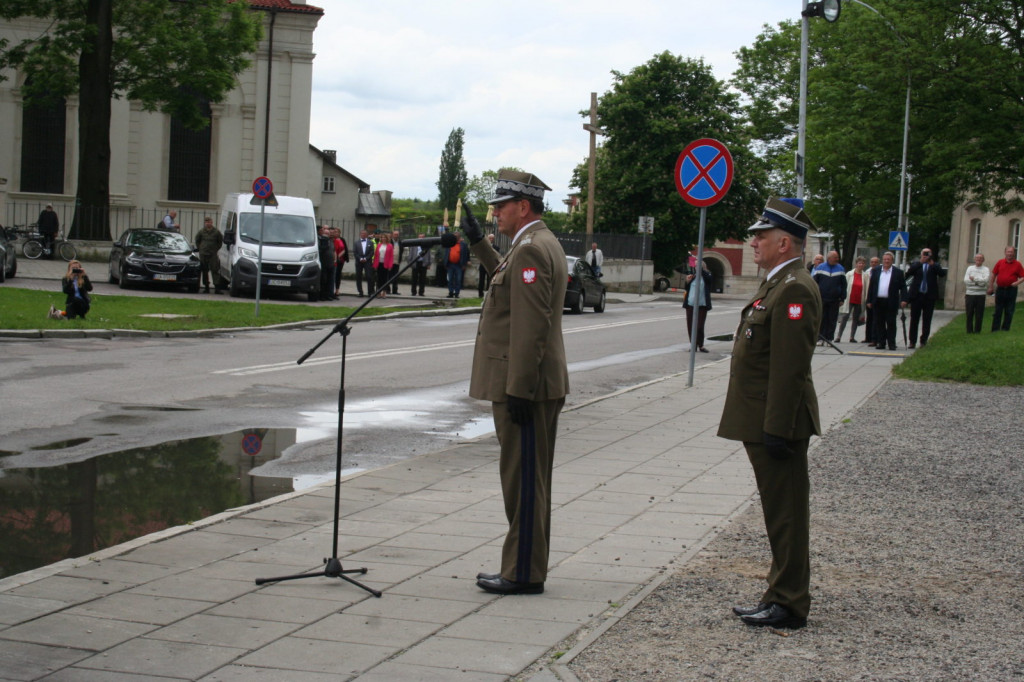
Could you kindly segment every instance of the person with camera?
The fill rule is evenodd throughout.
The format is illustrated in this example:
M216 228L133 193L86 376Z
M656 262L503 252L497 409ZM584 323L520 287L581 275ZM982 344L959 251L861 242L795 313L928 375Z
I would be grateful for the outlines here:
M93 287L89 278L81 264L78 260L71 260L68 266L68 271L62 279L62 290L67 295L64 315L68 320L79 316L84 320L90 308L91 300L88 292L92 291Z
M909 335L909 349L915 348L918 340L918 331L920 323L920 346L925 346L929 337L932 317L939 291L938 278L945 276L945 271L933 257L931 248L924 248L918 261L910 265L906 273L907 284L907 297L911 310L911 319Z

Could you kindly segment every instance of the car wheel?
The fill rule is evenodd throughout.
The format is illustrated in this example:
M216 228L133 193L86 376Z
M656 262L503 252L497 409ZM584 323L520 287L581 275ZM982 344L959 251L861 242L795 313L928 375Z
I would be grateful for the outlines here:
M578 297L575 303L571 308L571 312L574 314L582 314L585 306L585 292L581 289L579 293Z
M229 293L231 297L240 297L242 294L241 288L237 285L237 278L233 278L230 283L229 288Z
M18 264L16 258L12 263L11 269L7 276L9 278L13 278L16 276Z
M6 267L6 263L0 263L0 284L6 281L7 274ZM0 255L0 258L2 258L2 255Z
M319 298L318 294L314 292L307 292L308 302L316 302L320 299Z
M123 268L121 268L119 272L118 282L119 288L124 289L129 289L130 285L127 277Z
M606 292L602 292L599 299L598 303L594 305L594 311L597 313L603 313L605 309L606 301Z
M118 282L118 278L115 276L113 268L108 264L108 283L112 284L116 284Z

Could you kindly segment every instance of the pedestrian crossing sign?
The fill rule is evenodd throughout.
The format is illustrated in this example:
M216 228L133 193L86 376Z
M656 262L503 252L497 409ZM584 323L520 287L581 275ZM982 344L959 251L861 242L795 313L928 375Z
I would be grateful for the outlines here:
M905 251L908 249L909 241L909 231L890 231L888 249L896 251Z

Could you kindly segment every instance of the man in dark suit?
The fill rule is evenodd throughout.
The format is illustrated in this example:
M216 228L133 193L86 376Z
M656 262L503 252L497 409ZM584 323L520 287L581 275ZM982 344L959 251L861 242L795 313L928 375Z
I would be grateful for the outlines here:
M718 437L742 441L755 474L773 559L767 577L768 586L757 606L732 608L747 625L783 628L803 628L810 608L809 509L809 481L807 455L810 436L821 433L816 394L811 375L811 362L819 333L822 305L819 289L800 259L807 232L816 228L802 209L802 201L770 198L759 221L749 229L753 234L754 260L768 275L742 313L734 344L729 381Z
M934 259L932 249L926 248L921 251L920 259L909 266L905 276L908 280L907 295L911 311L911 319L909 335L909 348L915 348L918 338L919 322L921 327L920 342L921 346L925 346L929 337L932 317L939 290L938 278L945 276L945 269Z
M368 232L364 228L360 233L359 239L354 242L353 248L355 263L355 271L358 295L363 297L363 278L366 278L367 290L372 294L374 290L374 276L373 259L374 241L368 237Z
M906 306L907 289L904 273L893 266L894 256L891 252L885 252L882 257L882 264L872 269L869 286L867 306L874 314L875 331L874 338L878 349L896 350L896 319L899 309Z
M489 201L500 232L512 240L504 259L489 243L468 207L460 225L476 256L492 277L479 317L469 393L475 399L490 401L500 449L499 469L506 516L510 525L503 546L500 573L480 573L476 585L488 592L500 594L542 594L547 574L551 532L551 486L558 417L568 392L568 373L562 333L562 314L568 275L565 255L560 243L541 220L544 191L551 189L532 174L502 169L499 174L494 197Z

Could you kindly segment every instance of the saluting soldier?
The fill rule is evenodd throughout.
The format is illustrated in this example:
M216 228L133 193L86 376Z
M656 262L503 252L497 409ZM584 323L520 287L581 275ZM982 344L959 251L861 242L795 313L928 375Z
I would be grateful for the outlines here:
M500 473L505 509L509 527L503 547L500 573L480 573L476 584L485 591L501 594L542 594L548 568L550 536L552 473L558 417L568 392L568 375L562 335L562 313L568 273L564 250L542 220L544 190L551 190L533 174L504 170L499 172L494 198L489 201L500 232L513 240L504 259L485 238L478 223L468 209L460 224L473 252L492 277L483 305L477 332L469 393L472 398L491 401L494 423L500 446Z
M742 441L754 470L772 554L772 563L767 576L768 587L756 606L732 608L746 624L788 628L804 627L810 607L808 442L811 435L820 433L818 404L810 372L823 307L818 288L800 260L807 231L815 229L798 200L770 198L759 221L750 228L755 262L768 273L752 300L743 310L734 342L728 390L717 436Z

